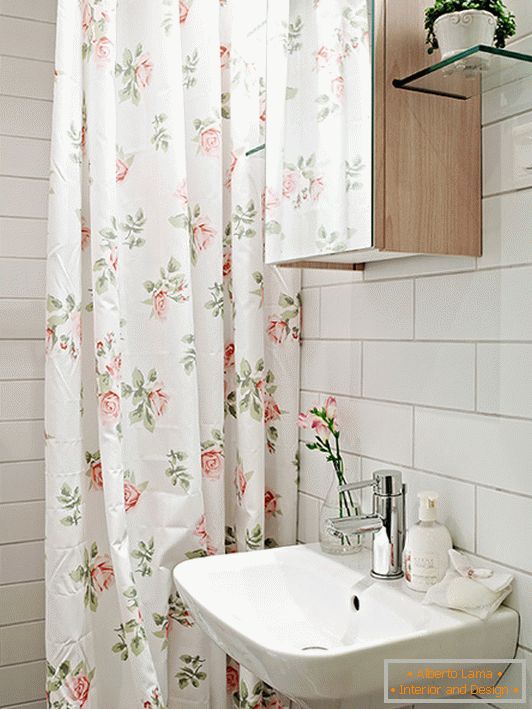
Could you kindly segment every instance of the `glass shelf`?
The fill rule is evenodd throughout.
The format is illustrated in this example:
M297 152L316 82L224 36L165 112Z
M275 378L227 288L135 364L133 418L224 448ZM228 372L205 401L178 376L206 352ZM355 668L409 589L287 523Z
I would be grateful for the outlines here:
M454 56L439 62L402 79L395 79L392 84L397 88L464 100L512 82L532 76L532 56L530 55L484 45L477 45Z

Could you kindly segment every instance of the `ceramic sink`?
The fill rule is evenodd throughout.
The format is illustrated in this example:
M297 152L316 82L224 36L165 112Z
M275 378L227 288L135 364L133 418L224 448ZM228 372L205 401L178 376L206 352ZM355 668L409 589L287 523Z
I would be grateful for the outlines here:
M369 553L365 551L345 559L322 554L318 545L299 545L262 551L196 559L179 564L174 571L175 584L199 625L223 650L276 689L305 707L382 707L384 684L383 659L398 658L512 658L515 652L518 630L518 615L504 606L485 622L463 613L421 604L423 595L407 589L403 581L377 581L369 576Z

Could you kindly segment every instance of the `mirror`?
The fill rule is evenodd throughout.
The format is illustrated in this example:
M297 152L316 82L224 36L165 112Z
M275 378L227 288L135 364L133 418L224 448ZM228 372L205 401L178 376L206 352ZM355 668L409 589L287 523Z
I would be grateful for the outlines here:
M372 247L372 113L372 0L270 0L268 8L266 178L266 189L264 199L267 263L283 263Z

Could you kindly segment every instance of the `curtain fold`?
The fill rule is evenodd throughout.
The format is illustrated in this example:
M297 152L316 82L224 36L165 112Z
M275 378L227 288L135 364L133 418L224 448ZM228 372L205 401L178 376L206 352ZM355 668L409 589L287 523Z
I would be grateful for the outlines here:
M59 0L51 171L47 292L46 424L47 518L46 550L48 705L56 709L165 708L213 709L284 705L272 690L230 661L201 633L172 584L172 567L189 557L248 550L295 542L297 490L296 471L300 304L298 272L264 268L263 253L264 156L245 157L246 150L264 141L266 1L179 0Z

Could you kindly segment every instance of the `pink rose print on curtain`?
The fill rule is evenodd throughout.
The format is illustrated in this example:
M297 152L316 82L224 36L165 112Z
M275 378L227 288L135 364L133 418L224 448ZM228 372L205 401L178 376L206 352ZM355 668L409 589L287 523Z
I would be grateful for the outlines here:
M220 153L221 141L221 134L219 124L219 119L207 118L202 120L196 117L193 122L195 134L192 140L198 144L198 152L209 157L218 157Z
M120 183L124 182L128 175L131 166L134 160L134 155L128 155L124 153L123 149L117 146L116 151L116 167L115 174L116 182Z
M157 419L164 415L167 409L170 399L164 388L164 384L158 380L158 375L156 369L151 369L146 376L136 367L132 373L131 384L122 383L122 396L127 399L131 397L135 407L129 414L129 420L130 424L142 423L147 430L152 433L155 429Z
M100 37L96 42L94 46L94 51L96 64L101 67L105 66L110 62L112 55L112 42L106 37Z
M173 592L169 597L168 602L168 607L166 613L153 613L153 619L158 630L153 632L154 636L162 639L161 651L167 648L169 636L174 622L184 627L189 628L194 627L194 621L189 610L177 592Z
M217 550L212 543L206 528L206 524L205 515L202 515L196 524L194 532L194 535L199 538L203 548L205 549L208 555L216 555ZM192 558L199 555L194 552L190 552L185 555L189 558Z
M233 369L235 365L235 348L234 343L230 342L225 346L224 355L224 368L227 370Z
M276 345L282 345L290 334L294 341L300 339L300 318L301 304L299 295L293 297L285 293L281 293L278 300L278 304L283 310L277 315L270 316L267 328L267 335L271 342Z
M244 472L243 462L239 453L237 451L237 465L234 472L234 482L238 503L242 504L247 488L249 480L253 477L254 473L253 471Z
M100 67L104 67L108 65L112 56L112 44L107 35L107 30L110 18L106 10L100 7L95 3L83 0L81 8L83 41L82 46L82 58L87 61L94 57L95 64Z
M299 182L299 175L297 171L288 169L290 170L285 170L283 180L283 197L289 198L293 193L297 191L298 186Z
M229 66L230 58L230 48L224 45L220 45L220 65L221 69L225 69Z
M343 98L344 94L344 79L342 76L338 76L331 81L331 88L333 93L335 97L339 99Z
M308 157L300 155L295 163L285 163L284 167L283 182L283 196L289 200L294 209L298 209L310 202L318 202L325 188L325 182L324 178L316 169L316 157L314 153Z
M47 355L57 347L74 359L78 358L80 350L82 333L81 328L81 302L77 303L73 294L69 294L65 297L59 298L53 295L48 295L47 299L46 344Z
M150 83L153 69L153 65L148 54L144 54L139 58L135 68L135 74L138 85L142 88L146 88Z
M188 284L184 275L181 271L181 265L173 256L168 262L166 268L161 266L158 281L153 281L149 280L144 282L144 287L150 297L142 302L152 307L152 316L158 320L165 320L169 311L170 303L183 303L187 301L189 297L188 292Z
M179 181L176 190L174 194L178 199L181 205L184 207L188 206L189 201L187 185L187 180L184 178Z
M62 706L74 709L71 703L65 704L65 697L76 703L76 709L82 709L87 705L91 688L92 681L95 674L95 669L88 671L84 661L79 662L73 669L69 660L65 660L61 662L57 668L47 662L46 698L48 706Z
M114 572L109 555L105 554L96 558L91 569L91 576L93 584L96 589L100 593L110 588L114 580Z
M232 151L231 156L230 163L225 176L224 185L227 189L231 188L232 181L232 177L235 170L238 162L238 158L236 154Z
M98 549L96 542L93 542L90 548L85 548L83 554L83 562L72 571L69 574L73 582L83 584L84 588L84 605L91 611L96 612L98 605L98 596L102 593L110 588L114 581L114 572L109 554L104 554L100 555Z
M316 68L323 68L327 66L332 56L331 50L324 46L321 46L314 54L316 64Z
M103 489L103 480L102 467L99 449L93 453L87 451L85 454L85 459L88 465L88 468L86 474L89 479L89 489L93 488L99 490Z
M124 503L126 512L136 507L140 500L142 494L148 486L148 481L144 482L138 485L135 484L135 476L131 471L127 470L124 473Z
M217 233L212 225L210 220L202 211L199 204L195 204L192 209L187 209L187 214L183 213L170 217L169 221L175 228L185 230L188 234L191 259L193 265L196 265L199 252L204 251L213 243Z
M216 231L210 222L209 218L198 213L194 218L192 222L192 232L195 245L198 251L202 251L208 248L213 241L216 235Z
M144 52L143 46L140 42L136 48L134 53L128 48L124 49L121 62L117 62L115 66L115 73L116 77L120 78L122 85L119 91L119 96L121 101L131 101L134 105L138 105L141 99L142 93L150 85L154 66L148 53Z
M223 455L221 451L215 450L213 451L204 451L201 455L201 461L203 476L209 479L220 479L221 470L223 465Z
M237 665L231 663L234 662L228 659L226 671L226 683L227 693L232 694L230 695L237 694L239 689L239 669Z
M82 218L81 235L81 246L82 250L86 250L89 246L90 242L91 232L90 228Z
M103 341L96 341L96 367L100 420L105 427L114 427L118 433L121 429L121 411L120 378L121 356L116 349L116 338L114 333L108 333Z
M84 707L89 697L90 685L90 681L86 675L80 675L79 676L66 680L65 683L69 691L70 697L75 701L79 703L80 709Z
M282 344L285 340L290 331L289 327L288 322L279 319L274 316L272 316L268 325L267 329L267 333L271 341L276 344Z
M116 424L120 417L121 403L119 394L116 392L111 390L101 394L99 399L100 403L100 412L102 420L105 424Z
M201 131L199 141L201 150L204 155L213 156L218 156L220 145L220 133L219 129L215 127L207 128Z
M223 433L217 429L211 430L212 438L201 442L201 462L203 477L210 480L219 480L222 474L224 463L223 440Z
M186 1L184 0L179 0L179 20L182 25L186 22L190 8Z
M264 501L265 509L265 514L266 518L275 517L282 514L281 510L279 508L279 500L281 496L272 490L268 488L265 491Z
M155 386L149 394L148 397L156 416L160 417L165 413L168 403L169 399L168 395L164 392L162 384L160 384Z

